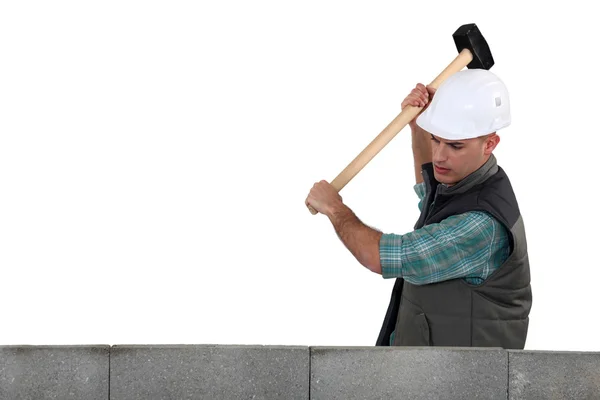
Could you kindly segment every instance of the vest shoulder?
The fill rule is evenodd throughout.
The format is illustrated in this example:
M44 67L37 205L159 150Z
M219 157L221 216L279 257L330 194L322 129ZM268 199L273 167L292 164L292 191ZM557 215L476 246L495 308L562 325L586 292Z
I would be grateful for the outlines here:
M476 192L477 199L476 204L492 213L497 218L505 222L509 228L513 225L520 215L520 211L517 199L509 178L503 169L498 166L498 172L482 183Z
M500 167L498 167L498 172L476 187L474 191L478 193L478 197L484 200L491 197L500 197L516 203L516 197L510 179L504 170Z

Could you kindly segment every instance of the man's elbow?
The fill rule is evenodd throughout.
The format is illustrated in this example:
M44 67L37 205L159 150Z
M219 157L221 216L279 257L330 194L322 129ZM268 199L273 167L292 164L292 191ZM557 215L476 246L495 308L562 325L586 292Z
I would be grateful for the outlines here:
M370 252L366 254L365 254L362 261L361 262L366 268L373 272L381 275L381 264L379 254L379 252L373 253L375 252Z
M367 268L373 272L380 275L382 274L382 269L380 255L380 241L382 236L382 232L377 232L377 238L375 242L370 248Z

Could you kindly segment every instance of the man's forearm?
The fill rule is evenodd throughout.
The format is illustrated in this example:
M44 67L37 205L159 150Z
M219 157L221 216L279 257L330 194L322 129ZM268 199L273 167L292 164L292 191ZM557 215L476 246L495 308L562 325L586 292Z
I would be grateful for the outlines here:
M414 130L411 131L412 139L412 144L414 163L415 175L416 183L420 183L424 181L421 174L421 168L423 164L431 162L432 158L431 149L431 137L422 129L417 126Z
M328 216L338 236L347 248L363 266L376 273L381 274L381 267L379 255L379 241L383 233L367 226L358 219L351 209L342 204L329 214Z

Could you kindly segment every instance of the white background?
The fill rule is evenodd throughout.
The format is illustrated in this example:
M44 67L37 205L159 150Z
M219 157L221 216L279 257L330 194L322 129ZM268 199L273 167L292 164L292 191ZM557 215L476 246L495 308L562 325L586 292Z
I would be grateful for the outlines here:
M533 305L526 349L600 351L598 234L596 187L599 154L597 56L599 33L591 2L575 1L537 7L528 2L334 1L4 1L0 7L0 302L2 307L0 344L236 344L370 346L376 342L393 284L361 266L342 245L326 217L309 213L303 202L315 181L333 179L400 111L400 102L417 82L429 83L457 54L451 34L462 24L476 22L491 48L496 63L492 69L509 87L513 119L494 154L512 181L526 226L532 274ZM410 232L418 215L408 126L339 193L364 223L386 232Z

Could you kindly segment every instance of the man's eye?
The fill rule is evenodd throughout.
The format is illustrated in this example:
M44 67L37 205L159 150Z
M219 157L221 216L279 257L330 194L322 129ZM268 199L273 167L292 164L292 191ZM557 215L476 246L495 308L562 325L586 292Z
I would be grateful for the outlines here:
M461 149L463 148L455 145L451 145L451 147L457 150Z

